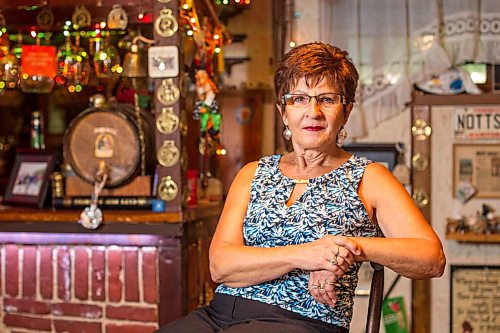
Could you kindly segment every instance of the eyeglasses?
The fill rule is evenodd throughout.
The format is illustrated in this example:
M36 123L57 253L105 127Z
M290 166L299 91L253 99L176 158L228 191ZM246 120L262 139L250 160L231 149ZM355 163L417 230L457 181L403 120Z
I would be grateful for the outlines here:
M314 96L303 94L285 94L282 98L282 104L295 107L305 107L309 106L312 98L315 98L317 103L321 107L326 109L333 108L337 105L341 104L346 106L347 100L343 95L335 93L325 93Z

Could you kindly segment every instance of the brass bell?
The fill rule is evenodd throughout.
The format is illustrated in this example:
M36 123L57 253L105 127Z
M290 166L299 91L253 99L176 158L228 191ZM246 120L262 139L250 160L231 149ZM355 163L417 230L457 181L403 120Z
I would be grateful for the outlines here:
M133 44L130 51L126 53L123 63L122 68L123 66L123 76L128 77L147 77L147 55L139 51L138 45Z
M137 36L133 39L130 51L125 54L124 60L122 65L123 69L123 76L133 78L148 77L148 61L146 52L141 52L137 44L138 40L140 40L148 44L153 44L155 40L148 39L142 36Z

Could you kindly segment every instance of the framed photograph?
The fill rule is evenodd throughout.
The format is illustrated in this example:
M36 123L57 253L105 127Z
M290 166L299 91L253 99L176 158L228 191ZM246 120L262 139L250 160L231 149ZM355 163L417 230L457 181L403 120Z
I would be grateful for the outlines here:
M453 150L453 192L455 197L460 198L463 192L469 188L473 187L477 198L500 198L500 144L455 144Z
M179 61L178 50L177 46L153 46L148 49L148 72L150 77L155 78L177 77L179 74Z
M497 291L500 284L500 266L473 266L451 265L450 293L450 333L463 332L485 333L498 332L498 295Z
M396 164L397 164L399 155L398 146L400 150L404 150L404 145L401 143L355 143L343 146L342 148L354 155L360 156L379 163L385 166L392 172Z
M8 204L32 206L41 208L43 206L48 190L50 174L54 171L55 157L54 153L40 150L18 150L4 197L4 202Z

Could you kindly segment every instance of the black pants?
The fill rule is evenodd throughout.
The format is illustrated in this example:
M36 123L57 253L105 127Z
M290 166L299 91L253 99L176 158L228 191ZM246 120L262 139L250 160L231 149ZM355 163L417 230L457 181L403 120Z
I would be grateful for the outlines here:
M166 325L154 333L212 333L216 332L235 333L281 333L349 333L347 329L326 323L319 320L312 319L281 308L260 302L218 293L216 293L209 306L197 309L184 317Z

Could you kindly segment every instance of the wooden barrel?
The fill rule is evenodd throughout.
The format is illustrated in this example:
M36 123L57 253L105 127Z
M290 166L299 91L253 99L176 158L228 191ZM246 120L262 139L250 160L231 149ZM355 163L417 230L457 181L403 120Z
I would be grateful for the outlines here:
M102 108L90 108L83 111L72 120L64 135L63 142L63 151L65 160L69 163L76 174L87 182L93 183L100 163L104 161L108 171L108 179L105 187L111 188L124 185L131 181L141 170L141 150L139 126L133 106L126 104L118 104L114 106ZM151 174L154 170L155 165L153 119L153 115L142 110L141 119L144 135L145 168L146 174Z

